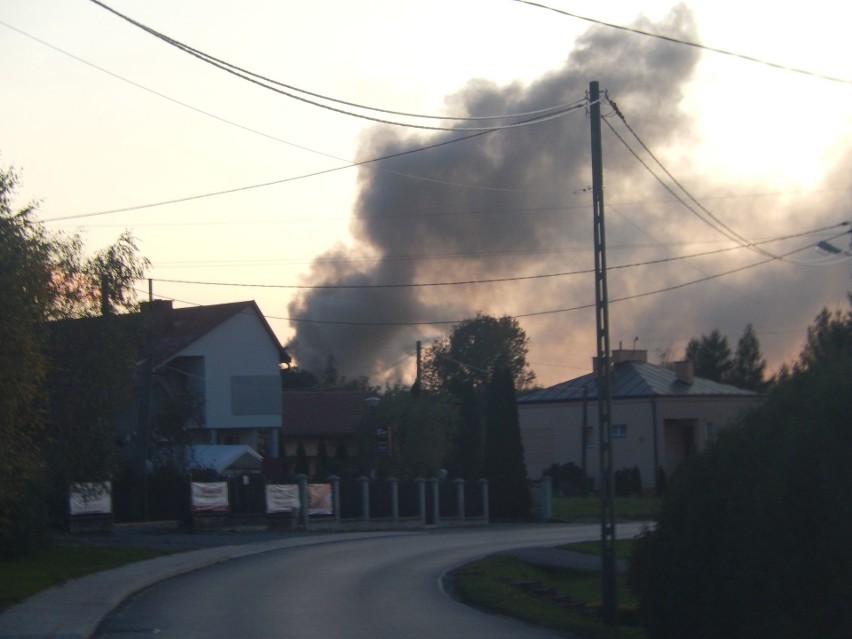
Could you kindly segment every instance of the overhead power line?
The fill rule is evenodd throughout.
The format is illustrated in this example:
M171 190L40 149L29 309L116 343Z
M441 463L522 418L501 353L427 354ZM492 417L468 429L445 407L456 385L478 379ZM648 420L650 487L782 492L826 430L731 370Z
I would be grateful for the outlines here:
M528 0L514 0L520 3L555 12L570 17L610 28L657 39L679 45L687 46L731 57L781 70L844 84L852 84L852 80L820 73L774 62L760 58L683 39L616 24L566 11Z
M615 129L607 118L602 119L608 128L643 167L679 202L691 213L714 230L743 247L753 251L768 258L798 264L813 264L813 262L799 262L792 260L785 256L775 254L760 247L758 242L753 241L738 232L722 220L696 198L662 163L627 121L623 113L616 103L607 96L606 98L616 115L645 151L675 185L697 208L693 207L670 186L663 181Z
M435 320L400 322L396 321L375 321L367 322L347 320L329 320L265 315L266 319L308 324L372 327L407 326L436 326L458 324L464 320ZM754 263L685 282L618 298L611 298L609 303L617 303L651 296L685 288L756 268L775 261L772 257ZM596 303L589 303L570 307L517 314L509 316L513 319L518 319L558 314L590 309L595 307ZM785 257L814 248L812 243L784 253ZM158 297L195 306L201 306L201 304L166 296ZM827 241L848 235L848 230L827 239ZM133 289L140 293L144 291Z
M305 290L348 290L418 288L489 284L537 280L586 274L594 272L594 269L582 269L573 271L513 277L418 283L374 284L340 284L294 285L251 283L220 282L162 278L151 278L153 282L192 285L246 288ZM682 260L721 254L745 248L740 246L734 246L685 255L663 258L641 262L637 262L607 267L609 270L617 270L662 264ZM754 244L767 244L803 237L850 225L848 221L814 230L763 240ZM833 236L823 242L828 242L849 233L845 230L843 233Z
M164 34L124 14L97 0L89 0L94 4L104 9L140 29L204 62L242 79L285 96L331 111L380 123L419 129L469 132L518 127L541 122L563 115L575 108L576 103L555 106L521 113L481 116L460 116L428 115L395 111L346 101L306 90L275 80L245 69L187 45ZM420 119L470 121L520 119L520 122L476 128L462 127L449 127L422 125L387 120L382 118L357 113L309 99L303 96L309 96L332 103L373 112Z

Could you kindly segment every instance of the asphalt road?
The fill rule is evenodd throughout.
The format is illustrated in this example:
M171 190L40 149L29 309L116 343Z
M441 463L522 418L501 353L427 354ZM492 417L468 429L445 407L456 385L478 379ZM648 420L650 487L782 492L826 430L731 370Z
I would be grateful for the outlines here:
M105 639L164 638L211 638L388 639L411 638L520 639L565 637L457 603L442 590L442 578L447 570L481 556L519 547L546 546L599 538L599 525L512 526L410 533L372 538L352 538L342 535L330 541L277 550L227 562L165 581L135 595L104 619L94 636Z

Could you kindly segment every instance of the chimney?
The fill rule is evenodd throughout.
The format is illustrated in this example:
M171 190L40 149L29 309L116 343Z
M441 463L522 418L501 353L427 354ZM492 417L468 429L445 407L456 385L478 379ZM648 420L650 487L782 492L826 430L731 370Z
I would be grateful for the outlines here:
M647 363L647 350L632 350L620 348L613 351L611 355L613 365L626 362Z
M631 350L620 348L612 351L610 355L610 363L613 365L630 362L639 363L647 363L647 350ZM592 370L596 375L599 371L599 357L592 357Z
M691 385L694 381L694 365L692 361L688 360L674 362L674 369L677 382L688 385Z

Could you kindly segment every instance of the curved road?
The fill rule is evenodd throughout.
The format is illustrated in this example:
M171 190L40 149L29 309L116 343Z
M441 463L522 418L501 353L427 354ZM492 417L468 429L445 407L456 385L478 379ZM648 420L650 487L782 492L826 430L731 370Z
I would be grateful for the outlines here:
M132 597L103 621L95 637L115 639L132 639L136 637L213 638L217 637L326 639L475 638L542 638L563 636L465 606L446 596L439 584L445 571L484 555L519 547L546 546L599 538L599 525L515 525L397 534L348 539L345 534L313 544L271 551L221 564L160 583ZM622 534L635 534L633 525Z

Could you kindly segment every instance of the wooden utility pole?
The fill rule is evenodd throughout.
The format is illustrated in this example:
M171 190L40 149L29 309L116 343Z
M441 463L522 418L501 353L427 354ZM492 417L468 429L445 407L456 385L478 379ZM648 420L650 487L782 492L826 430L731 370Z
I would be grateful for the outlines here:
M617 625L618 619L616 580L614 494L612 440L611 351L610 347L604 209L603 170L601 138L600 96L598 81L592 81L589 91L591 131L592 184L594 233L597 355L596 366L598 401L601 489L602 610L604 620L611 625Z

